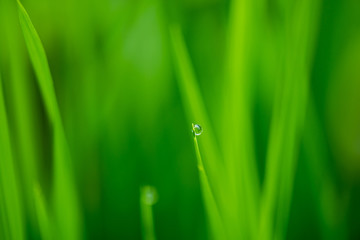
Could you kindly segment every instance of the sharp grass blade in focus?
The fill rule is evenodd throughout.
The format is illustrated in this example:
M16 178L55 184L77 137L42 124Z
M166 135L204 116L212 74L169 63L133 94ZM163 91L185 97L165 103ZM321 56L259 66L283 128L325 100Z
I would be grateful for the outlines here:
M203 156L203 168L207 175L207 182L213 193L212 197L208 194L209 190L205 190L204 198L211 198L204 201L206 202L212 203L207 205L211 209L207 209L212 226L216 226L219 220L214 217L220 214L231 216L233 216L231 205L227 203L229 198L227 194L231 196L231 192L228 192L228 186L226 185L225 172L223 161L221 158L212 128L206 110L190 61L185 45L180 26L174 24L170 29L170 35L172 43L175 64L178 71L178 83L186 112L186 114L188 121L200 123L203 128L206 129L207 134L202 137L202 145L204 149ZM233 226L234 222L223 216L221 217L230 221L222 223L229 229ZM217 209L212 209L214 200L218 204L220 212L216 213ZM235 234L230 230L226 230L227 234ZM217 229L213 229L214 232L219 232Z
M196 122L201 124L204 129L207 129L208 136L204 137L204 146L207 150L204 154L206 161L204 164L205 168L209 168L209 176L216 178L217 174L212 172L216 169L217 173L223 171L223 163L220 157L219 152L212 127L206 109L199 87L196 81L195 74L192 68L190 60L184 41L180 26L174 24L170 29L170 34L172 43L175 65L178 70L178 83L186 111L186 116Z
M200 152L198 143L197 136L200 136L203 130L201 126L197 124L192 124L192 130L194 141L194 145L196 156L201 188L205 205L208 210L207 214L209 215L211 231L212 231L214 239L222 239L226 238L226 234L222 217L220 213L220 209L218 204L215 199L213 191L209 183L208 177L203 164Z

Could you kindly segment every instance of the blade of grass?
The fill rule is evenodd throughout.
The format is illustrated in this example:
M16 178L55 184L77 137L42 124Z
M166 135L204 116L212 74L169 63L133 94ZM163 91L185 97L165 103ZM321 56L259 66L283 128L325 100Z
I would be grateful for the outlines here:
M37 78L38 82L45 105L50 119L53 125L58 128L62 128L61 124L61 119L59 110L54 89L53 82L47 60L45 51L42 44L40 39L32 23L30 18L22 4L18 0L19 17L22 30L24 37L28 50Z
M297 129L295 135L295 147L299 145L299 139L296 139L296 134L302 135L304 122L308 101L308 94L309 82L313 52L319 18L319 9L320 3L318 0L314 1L306 1L300 2L294 7L295 11L293 15L293 26L288 26L288 30L291 35L293 35L293 45L290 47L295 50L287 53L291 54L287 63L293 66L286 67L289 71L286 77L291 81L298 82L297 86L294 87L294 91L298 91L298 99L294 102L293 109L298 109L296 113L294 112L293 120ZM287 228L289 216L292 194L293 184L296 166L296 156L293 156L293 161L286 161L283 165L283 171L280 189L280 199L277 216L278 220L277 232L279 239L286 238ZM296 154L297 150L295 148L294 153Z
M172 45L175 65L177 69L178 76L177 80L188 121L200 124L203 128L205 133L202 137L202 143L200 147L204 149L203 155L204 155L203 169L206 171L209 184L213 192L213 196L220 209L220 213L224 219L228 220L228 224L224 223L227 228L235 227L237 220L234 220L235 216L232 208L233 204L228 203L233 200L232 195L228 196L226 195L229 194L223 162L220 156L219 150L215 140L214 132L207 114L205 105L201 96L200 90L195 77L186 48L180 27L177 25L172 25L170 28L170 34ZM209 216L214 216L217 214L209 213L216 210L212 209L207 209ZM228 234L234 233L234 231L227 230ZM209 219L215 223L216 223L217 219ZM203 196L208 198L208 195Z
M312 181L311 188L315 197L319 216L323 239L346 239L346 230L343 226L337 227L336 224L337 218L340 214L337 213L343 209L337 201L335 193L336 193L335 183L333 181L329 167L326 162L329 156L326 144L325 132L322 126L313 100L310 99L308 112L306 118L303 142L304 146L304 150L306 155L305 159L310 173L310 177Z
M33 188L35 207L37 215L37 220L41 235L41 239L46 240L53 239L51 229L51 225L45 200L39 185L34 185L36 186Z
M66 140L65 133L62 122L51 75L45 52L40 39L26 11L18 0L18 6L20 23L28 50L38 81L45 106L54 130L54 147L53 151L54 161L54 206L56 214L56 221L58 229L56 231L60 233L60 238L65 239L79 239L81 235L81 225L79 205L75 187L72 165Z
M294 128L296 126L289 126L290 114L288 114L290 101L291 97L288 93L295 94L291 90L288 83L284 90L278 90L277 99L275 102L275 108L273 114L267 157L266 162L264 189L261 206L260 217L260 234L259 239L273 239L273 231L274 225L273 225L275 209L278 197L278 186L280 182L281 166L285 158L289 161L291 161L293 156L292 149L293 151L294 138L293 140ZM280 95L284 95L281 98Z
M35 130L34 126L38 116L36 106L32 97L34 94L30 79L26 76L25 62L23 60L25 52L21 40L21 31L17 15L17 7L16 2L9 0L4 0L0 5L2 21L5 23L3 28L5 33L7 55L9 60L10 70L10 76L11 80L7 81L9 88L9 105L14 112L13 123L14 148L18 149L14 153L14 157L19 163L19 171L22 175L19 175L21 181L22 189L24 193L24 204L26 204L26 211L32 220L34 219L33 204L33 196L32 187L37 176L37 159L39 159L38 148L38 134L35 134Z
M4 201L4 207L6 219L9 228L8 232L12 239L17 239L21 240L24 239L24 217L21 200L21 197L18 184L18 178L13 158L10 140L10 134L8 126L7 114L6 112L4 99L2 87L2 80L0 75L0 183L2 192L0 192Z
M140 188L140 205L141 215L142 225L143 239L146 240L156 240L156 236L155 232L153 215L153 211L152 207L157 201L158 196L155 188L151 186L144 186Z
M253 105L251 95L253 82L251 72L252 64L253 40L256 24L254 17L263 4L262 2L253 3L253 1L233 1L230 9L229 32L226 79L228 79L228 86L224 95L226 100L223 125L227 127L230 125L232 129L231 135L225 128L224 147L225 159L232 184L235 188L237 199L239 203L239 215L244 218L244 229L246 238L254 238L257 234L258 203L260 190L258 172L256 163L254 143L253 128L250 109ZM240 200L245 202L241 204ZM246 206L245 208L240 206Z
M262 234L259 239L281 239L285 239L291 201L292 188L296 165L296 155L298 147L298 142L302 127L307 104L308 86L309 75L313 44L314 30L316 25L318 5L318 1L306 1L297 6L292 8L284 3L283 8L287 20L283 27L283 38L286 45L280 47L285 50L282 64L284 71L281 76L282 84L279 88L273 116L267 156L264 192L261 208L260 233ZM289 10L294 9L294 12Z
M180 91L185 107L188 119L200 124L207 133L203 140L206 151L205 157L206 161L205 166L209 168L210 179L211 177L218 175L212 172L216 169L222 173L222 163L216 143L215 138L210 121L206 112L206 108L201 96L200 90L197 84L193 70L190 64L190 60L187 54L185 45L181 31L179 26L173 25L170 30L171 32L171 37L175 57L176 65L179 75L178 80ZM220 170L216 168L220 166Z
M199 173L201 188L206 208L213 210L206 212L211 220L210 224L213 234L214 239L223 239L226 237L225 233L225 229L223 225L224 221L220 213L220 209L214 198L213 191L211 188L202 160L196 134L193 134L194 140L194 145L197 161ZM194 123L193 125L193 132L194 130Z
M10 229L8 225L9 220L8 222L6 215L6 207L4 195L4 192L2 188L2 184L0 182L0 218L0 239L9 239L11 238L10 233Z

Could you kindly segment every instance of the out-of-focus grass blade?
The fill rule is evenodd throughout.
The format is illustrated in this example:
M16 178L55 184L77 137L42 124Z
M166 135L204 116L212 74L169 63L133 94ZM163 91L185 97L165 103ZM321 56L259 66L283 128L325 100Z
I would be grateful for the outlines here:
M258 170L256 164L253 130L253 125L251 117L251 107L253 106L251 94L253 82L253 77L251 73L253 62L254 36L255 28L257 28L256 22L253 20L258 8L261 9L262 1L252 2L254 1L243 0L245 1L232 1L230 12L229 29L229 37L227 55L226 79L228 80L225 95L225 101L223 126L224 138L223 144L224 148L225 160L229 174L231 183L234 187L236 192L236 201L239 207L238 212L239 216L243 218L242 222L244 223L243 231L246 238L254 238L257 234L258 203L259 199L259 183ZM231 126L231 135L227 130L228 126Z
M38 35L26 11L18 0L19 18L25 40L31 60L34 68L49 117L53 125L54 133L54 193L54 209L56 217L57 228L55 232L59 232L61 239L79 239L81 235L81 224L79 211L78 200L75 188L72 165L71 163L62 122L51 75L46 56L45 51Z
M40 233L43 240L46 240L53 239L51 229L51 224L48 213L47 206L39 185L35 185L34 190L34 200L37 217L39 229L40 229Z
M39 118L38 110L33 97L35 95L31 80L27 75L26 63L24 59L26 53L22 39L22 35L17 13L17 2L10 0L5 0L0 2L0 17L3 24L4 38L6 41L6 54L9 61L10 76L7 79L6 83L8 86L8 94L9 98L8 107L12 109L13 115L13 121L12 125L13 129L13 145L15 150L14 157L19 164L19 178L23 186L24 212L30 215L30 219L34 219L33 204L33 193L32 188L37 175L37 167L39 159L39 147L38 143L39 135L35 130L36 123ZM30 221L31 225L34 221Z
M54 169L55 173L54 196L54 203L56 220L59 228L53 231L59 231L63 234L60 238L67 239L77 239L81 238L82 228L77 195L69 160L70 160L69 154L64 135L62 131L58 129L55 129L54 146Z
M343 210L343 206L337 202L335 185L331 176L329 168L325 160L329 159L326 143L324 131L322 128L320 120L313 101L310 101L305 124L303 143L305 152L305 158L309 171L312 184L311 184L310 188L315 196L319 216L321 220L320 224L322 228L322 235L323 239L346 239L345 229L338 228L335 223L338 221L337 217L342 214L338 214L339 211Z
M6 216L6 208L5 203L4 192L2 188L2 184L0 182L0 239L9 239L11 238L10 235L7 217Z
M7 116L4 99L2 87L2 81L0 75L0 186L1 193L0 201L3 200L4 201L1 206L5 212L1 214L5 216L6 220L5 224L9 224L3 228L9 228L9 230L4 230L11 236L10 239L17 239L21 240L24 239L24 228L23 223L24 219L22 207L21 202L21 197L18 185L18 179L12 155L10 140L10 135L8 125Z
M302 1L296 8L292 8L284 2L282 3L286 18L283 28L282 37L286 43L285 47L281 45L280 54L284 50L284 56L281 64L283 65L283 73L279 76L282 80L281 88L278 89L274 110L267 155L264 192L261 208L260 231L260 239L285 239L291 201L292 189L296 165L296 159L298 148L298 142L303 124L306 109L308 93L308 85L311 59L313 47L313 43L318 15L318 1ZM293 12L289 10L294 9Z
M153 211L152 206L157 202L158 198L157 192L155 188L152 186L144 186L140 188L140 203L141 217L142 223L143 239L146 240L156 240L156 237L154 225Z
M293 118L289 121L294 123L295 129L293 153L289 154L290 158L286 159L282 168L283 173L281 174L282 178L280 188L280 201L278 206L277 219L277 236L281 239L287 238L286 237L292 194L295 171L297 165L296 156L299 144L297 136L302 136L305 116L308 103L308 96L311 68L313 60L315 40L316 41L319 18L320 0L313 1L310 0L299 3L293 16L293 26L287 26L289 34L293 35L290 46L296 51L291 51L287 60L288 67L286 67L287 71L286 75L287 81L297 82L293 91L297 99L292 106L288 106L295 112ZM292 162L288 160L292 158Z

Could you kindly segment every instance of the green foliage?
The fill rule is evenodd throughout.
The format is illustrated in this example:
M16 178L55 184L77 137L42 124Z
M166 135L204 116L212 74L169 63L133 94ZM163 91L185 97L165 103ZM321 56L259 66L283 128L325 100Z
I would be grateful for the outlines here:
M81 235L81 227L77 197L73 181L72 168L66 140L60 113L55 94L53 83L44 49L37 33L27 13L19 1L18 3L20 24L22 28L25 40L31 60L36 74L48 115L53 127L53 140L54 178L54 210L56 217L56 223L58 224L55 228L58 233L60 239L79 239ZM38 215L45 215L41 211ZM49 231L41 229L43 232Z
M54 239L52 229L51 231L52 226L52 222L50 218L49 217L48 210L45 201L44 197L39 186L35 186L34 189L34 199L37 216L38 224L40 230L41 238L46 240L50 239Z
M0 79L0 124L1 128L0 137L0 172L1 179L0 186L1 193L0 204L2 215L1 227L4 237L11 239L24 239L24 231L23 210L21 204L21 196L18 184L18 177L16 173L10 139L7 116L4 99L1 76Z
M0 7L0 239L175 239L359 239L360 194L359 107L360 5L357 1L313 0L298 1L202 0L76 1L2 0Z

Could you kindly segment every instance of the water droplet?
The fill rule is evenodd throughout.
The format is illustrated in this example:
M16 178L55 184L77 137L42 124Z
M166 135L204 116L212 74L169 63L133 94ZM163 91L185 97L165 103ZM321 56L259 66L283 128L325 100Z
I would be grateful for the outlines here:
M192 131L195 136L197 136L201 135L203 131L202 127L198 124L192 124Z
M155 204L158 200L158 196L156 188L152 186L146 185L148 186L143 186L141 189L141 196L142 202L146 204L146 205L150 205L150 206Z

